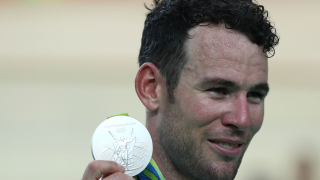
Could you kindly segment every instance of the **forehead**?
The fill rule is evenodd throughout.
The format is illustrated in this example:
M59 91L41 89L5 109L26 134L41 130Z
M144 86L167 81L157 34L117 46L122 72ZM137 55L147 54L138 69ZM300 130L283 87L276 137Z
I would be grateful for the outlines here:
M190 30L188 34L192 37L187 41L187 46L188 52L192 52L194 54L188 54L195 56L195 55L201 59L212 58L216 59L222 57L235 60L242 61L247 61L243 63L255 63L251 60L253 56L266 56L263 52L261 47L256 44L251 42L246 36L241 33L231 29L227 29L224 24L219 24L220 25L198 26Z
M241 74L251 74L264 73L265 77L262 81L267 81L267 59L262 48L256 44L251 42L246 36L234 30L227 29L224 24L218 24L220 25L198 26L190 30L189 34L191 38L186 41L186 47L187 55L189 59L185 66L184 71L192 71L199 74L200 72L205 73L220 73L223 75L228 75L232 74L235 76ZM223 69L223 71L218 71L219 69Z

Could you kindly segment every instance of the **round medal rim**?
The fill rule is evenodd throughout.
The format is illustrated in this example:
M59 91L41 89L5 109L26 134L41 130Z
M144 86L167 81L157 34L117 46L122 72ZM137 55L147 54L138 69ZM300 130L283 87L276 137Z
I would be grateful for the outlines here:
M127 174L131 176L134 176L140 173L147 167L152 157L153 148L153 144L150 133L149 132L145 126L139 121L131 117L127 116L114 116L105 120L98 125L93 134L91 141L91 150L92 156L94 160L98 160L95 157L93 150L93 144L96 132L97 132L100 126L107 124L115 124L111 122L118 121L119 119L127 121L135 121L138 125L139 127L144 129L148 133L144 133L150 140L151 145L149 149L151 152L147 159L150 159L149 161L145 162L141 168L141 171L139 171L136 173L132 173L132 174L124 172ZM140 131L139 133L141 133Z

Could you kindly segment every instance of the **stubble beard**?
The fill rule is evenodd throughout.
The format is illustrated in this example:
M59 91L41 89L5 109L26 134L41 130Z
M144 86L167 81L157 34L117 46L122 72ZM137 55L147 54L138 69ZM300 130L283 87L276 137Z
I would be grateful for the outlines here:
M171 164L175 171L184 177L184 179L197 180L233 180L235 177L239 168L243 154L241 156L236 163L231 164L227 158L218 163L211 162L208 155L203 152L203 148L204 144L192 136L192 128L188 127L188 123L180 123L184 120L179 116L177 109L174 104L167 104L164 114L164 116L158 128L159 142L161 149L163 158L167 160Z

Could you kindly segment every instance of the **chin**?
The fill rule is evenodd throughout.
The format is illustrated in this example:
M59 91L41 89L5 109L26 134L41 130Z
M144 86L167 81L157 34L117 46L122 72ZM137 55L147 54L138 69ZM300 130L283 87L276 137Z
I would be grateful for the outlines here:
M242 157L234 158L226 157L214 157L216 155L211 154L211 156L203 156L198 160L200 160L202 168L194 168L198 170L196 171L198 172L194 171L196 178L194 179L209 180L233 180L235 177L238 171L239 165L240 167ZM215 158L213 159L207 157L213 157ZM200 171L199 173L199 169L203 169Z
M211 170L210 175L211 173L211 179L220 180L233 180L235 177L237 173L239 166L239 164L234 162L219 161L221 162L216 162L212 163Z

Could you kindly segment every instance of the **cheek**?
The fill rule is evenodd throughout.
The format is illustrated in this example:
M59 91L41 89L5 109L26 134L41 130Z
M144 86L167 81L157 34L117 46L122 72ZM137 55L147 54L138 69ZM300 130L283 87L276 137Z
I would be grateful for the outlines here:
M211 123L219 117L219 114L222 114L222 110L221 107L219 107L217 103L212 103L214 102L206 97L204 97L203 97L195 95L187 98L181 103L182 110L185 114L187 120L188 118L189 123L193 125L198 127L205 126Z
M252 130L253 134L255 134L259 131L261 127L263 122L264 112L264 105L262 104L261 106L257 106L253 107L250 108L251 127L251 132Z

